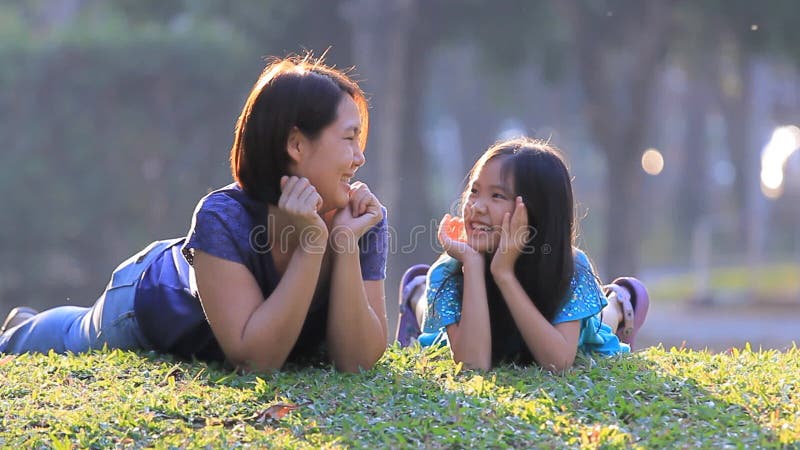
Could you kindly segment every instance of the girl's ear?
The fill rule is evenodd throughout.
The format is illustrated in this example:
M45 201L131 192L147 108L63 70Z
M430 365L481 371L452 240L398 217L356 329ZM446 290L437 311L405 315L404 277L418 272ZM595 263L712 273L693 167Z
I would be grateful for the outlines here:
M302 153L303 141L305 137L299 129L295 126L290 130L289 135L287 141L287 146L286 150L289 157L292 162L296 164L300 162L302 158Z

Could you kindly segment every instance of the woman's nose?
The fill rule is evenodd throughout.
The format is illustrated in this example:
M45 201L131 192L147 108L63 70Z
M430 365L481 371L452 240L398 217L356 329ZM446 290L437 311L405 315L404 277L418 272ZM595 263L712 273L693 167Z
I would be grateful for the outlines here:
M362 166L365 162L365 158L363 150L359 149L355 149L353 163L356 167L358 167Z

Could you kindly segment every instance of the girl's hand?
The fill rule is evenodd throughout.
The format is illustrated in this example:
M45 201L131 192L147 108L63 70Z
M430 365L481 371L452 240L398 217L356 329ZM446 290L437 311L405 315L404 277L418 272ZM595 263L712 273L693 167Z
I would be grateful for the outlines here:
M527 210L520 196L517 196L515 200L515 207L513 213L505 213L500 231L501 235L499 244L491 263L490 268L491 273L495 276L511 273L514 274L514 264L525 247L530 235L530 230L528 225Z
M294 176L282 176L280 184L282 192L278 202L278 208L289 216L291 223L299 234L300 247L307 251L324 251L328 236L328 231L324 221L317 211L322 206L322 199L308 179Z
M479 259L481 258L480 254L465 241L465 235L464 222L461 217L454 217L449 214L445 214L439 225L438 234L438 238L445 251L452 257L463 263L468 260Z
M370 229L383 219L383 211L382 206L375 195L371 192L366 184L361 182L353 182L351 186L348 204L334 214L331 233L331 242L334 249L339 250L352 249L357 250L358 240Z

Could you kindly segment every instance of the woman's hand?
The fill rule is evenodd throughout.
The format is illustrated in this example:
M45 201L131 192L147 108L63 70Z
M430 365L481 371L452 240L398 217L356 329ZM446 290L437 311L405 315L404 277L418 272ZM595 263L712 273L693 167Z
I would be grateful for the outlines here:
M328 231L323 218L319 215L318 211L322 204L322 199L308 179L294 176L283 176L280 183L282 192L278 202L278 208L290 218L291 224L299 234L300 249L310 252L325 252L328 236Z
M366 184L362 182L353 182L351 186L347 205L336 212L333 218L330 243L335 251L358 250L358 240L370 229L383 219L383 208L376 196L371 192Z
M514 273L514 266L516 261L524 249L530 235L530 230L528 224L527 210L520 196L517 196L515 200L515 207L513 213L505 213L500 231L501 235L499 244L491 263L490 270L493 276L500 276Z
M475 260L480 259L480 254L466 242L464 224L463 218L456 216L452 216L446 213L439 224L438 234L438 238L445 251L452 257L463 263L469 260Z

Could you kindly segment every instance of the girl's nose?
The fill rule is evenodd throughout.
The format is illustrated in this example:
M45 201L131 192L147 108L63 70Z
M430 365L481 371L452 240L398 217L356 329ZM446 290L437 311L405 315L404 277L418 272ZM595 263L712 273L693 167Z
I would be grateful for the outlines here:
M472 209L477 213L484 213L487 211L487 207L485 203L479 199L472 202Z

